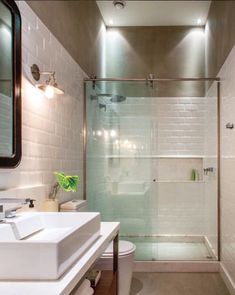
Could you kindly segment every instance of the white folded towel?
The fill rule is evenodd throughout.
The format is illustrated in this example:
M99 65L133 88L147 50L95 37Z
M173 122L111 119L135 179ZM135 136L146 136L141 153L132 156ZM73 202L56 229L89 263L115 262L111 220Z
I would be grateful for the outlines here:
M75 295L92 295L94 292L92 288L90 286L90 281L86 279L85 279L83 283L81 285L76 291L74 294Z
M93 295L94 294L94 290L90 287L89 288L84 290L81 292L80 292L78 288L77 292L73 295Z

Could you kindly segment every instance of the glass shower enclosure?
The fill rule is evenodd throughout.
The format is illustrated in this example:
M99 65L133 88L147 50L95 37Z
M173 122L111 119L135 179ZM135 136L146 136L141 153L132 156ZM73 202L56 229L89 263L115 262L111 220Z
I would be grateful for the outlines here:
M119 221L121 225L121 239L132 241L137 247L135 257L136 261L179 260L217 260L219 255L218 232L219 227L218 220L219 201L218 194L219 183L218 178L219 173L218 142L218 96L214 97L210 95L212 87L219 87L219 81L215 81L205 90L205 81L198 80L170 81L153 80L123 81L93 81L88 79L85 83L85 115L86 137L85 151L86 157L85 166L86 194L89 210L101 212L102 221ZM199 86L201 90L199 96L197 90Z

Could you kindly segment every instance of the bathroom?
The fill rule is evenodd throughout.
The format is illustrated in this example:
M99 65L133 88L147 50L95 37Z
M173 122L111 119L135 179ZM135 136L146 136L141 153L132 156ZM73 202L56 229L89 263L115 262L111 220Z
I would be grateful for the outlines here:
M0 294L71 294L168 295L185 294L220 295L235 294L234 203L234 153L235 89L233 81L235 72L235 1L93 1L22 1L0 0L0 257L2 267L0 271Z

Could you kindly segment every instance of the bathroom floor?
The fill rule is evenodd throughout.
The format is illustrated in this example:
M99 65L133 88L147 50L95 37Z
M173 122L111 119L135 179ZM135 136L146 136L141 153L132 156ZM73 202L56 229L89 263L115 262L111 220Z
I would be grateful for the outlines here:
M218 273L134 273L132 283L131 291L130 295L228 295L230 294L222 279Z
M159 242L155 239L151 237L152 238L144 238L134 237L130 238L125 237L125 240L128 240L132 242L136 245L135 260L140 261L144 261L167 260L212 260L216 257L212 257L211 254L203 241L184 242L182 241L171 241Z

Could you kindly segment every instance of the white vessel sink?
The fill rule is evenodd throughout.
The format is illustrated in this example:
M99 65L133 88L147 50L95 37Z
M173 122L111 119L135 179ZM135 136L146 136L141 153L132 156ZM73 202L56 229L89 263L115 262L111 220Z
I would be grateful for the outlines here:
M0 259L1 263L0 272L0 279L23 280L56 280L77 260L81 257L84 253L100 236L100 213L38 213L34 213L23 213L12 219L7 219L8 224L0 224Z
M15 240L15 236L10 225L6 224L0 224L0 242L5 241L13 241Z

